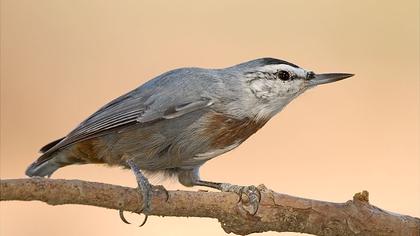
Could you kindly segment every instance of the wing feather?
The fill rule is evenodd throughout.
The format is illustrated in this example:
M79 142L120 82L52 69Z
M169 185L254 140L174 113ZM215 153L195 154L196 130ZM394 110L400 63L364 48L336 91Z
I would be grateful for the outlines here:
M116 99L100 109L79 125L76 129L69 133L67 137L47 151L51 152L69 145L73 143L105 135L114 129L128 126L140 123L145 123L162 119L172 119L183 115L212 105L213 103L210 99L198 97L196 101L184 102L180 104L168 104L164 106L157 104L154 107L154 101L150 101L150 97L137 97L133 94L128 94Z

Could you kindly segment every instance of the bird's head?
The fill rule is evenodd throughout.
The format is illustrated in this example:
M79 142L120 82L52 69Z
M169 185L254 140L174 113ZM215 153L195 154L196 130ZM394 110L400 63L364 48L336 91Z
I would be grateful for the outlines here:
M240 64L236 66L238 70L242 71L246 85L254 95L257 101L256 108L258 112L257 116L261 116L265 117L274 115L292 100L305 91L318 85L334 82L353 76L353 74L345 73L326 73L318 74L311 71L303 69L296 65L282 60L270 58L263 58Z

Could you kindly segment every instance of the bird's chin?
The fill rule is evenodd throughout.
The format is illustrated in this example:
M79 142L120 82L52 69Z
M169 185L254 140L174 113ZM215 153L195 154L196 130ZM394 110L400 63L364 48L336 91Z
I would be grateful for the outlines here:
M317 85L307 83L305 87L305 91L316 87Z

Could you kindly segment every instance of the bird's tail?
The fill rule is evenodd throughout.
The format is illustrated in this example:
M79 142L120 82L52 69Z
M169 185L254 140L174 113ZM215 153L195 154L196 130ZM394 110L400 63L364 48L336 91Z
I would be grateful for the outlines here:
M64 166L56 161L55 159L55 155L50 155L47 157L43 154L39 159L32 163L26 170L25 174L30 177L38 176L40 177L51 176L53 172L54 172L58 169Z
M58 169L67 165L71 164L70 158L63 152L56 150L51 149L63 139L59 139L48 144L41 148L40 152L43 153L40 157L27 168L25 174L30 177L37 176L41 177L50 176Z

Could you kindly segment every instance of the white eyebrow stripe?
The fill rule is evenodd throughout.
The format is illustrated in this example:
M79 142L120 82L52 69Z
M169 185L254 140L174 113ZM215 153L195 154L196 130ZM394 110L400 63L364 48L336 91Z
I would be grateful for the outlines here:
M283 64L278 64L276 65L268 65L258 68L258 71L263 72L274 73L280 70L284 70L292 73L298 76L299 77L306 77L306 73L307 73L304 69L300 68L296 68L289 65Z

